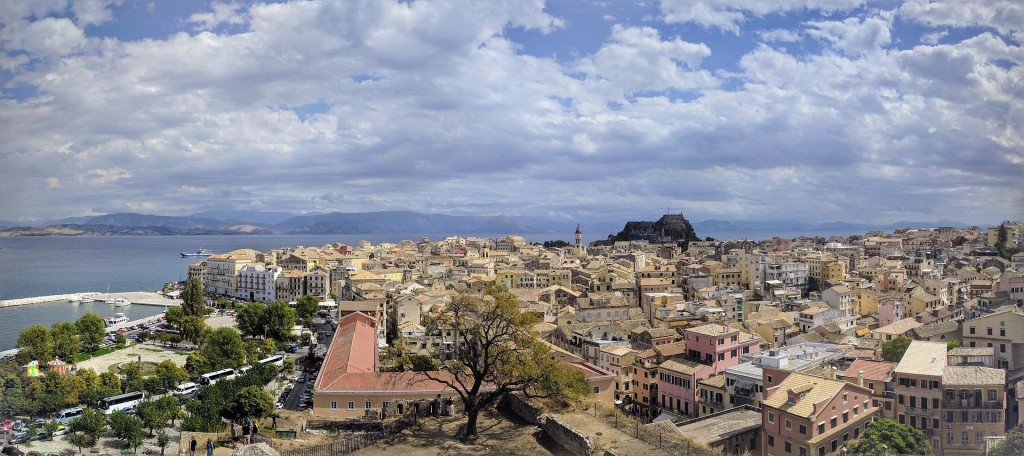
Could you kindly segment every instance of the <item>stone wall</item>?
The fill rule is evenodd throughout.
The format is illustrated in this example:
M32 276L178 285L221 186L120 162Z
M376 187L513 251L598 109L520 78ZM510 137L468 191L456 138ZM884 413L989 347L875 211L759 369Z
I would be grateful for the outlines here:
M540 425L549 436L561 446L571 453L577 456L588 456L592 454L594 447L593 443L589 436L573 428L567 424L550 415L542 415Z
M506 407L518 416L522 418L526 421L532 424L539 424L542 413L538 408L519 395L515 394L507 394L503 396L503 406Z

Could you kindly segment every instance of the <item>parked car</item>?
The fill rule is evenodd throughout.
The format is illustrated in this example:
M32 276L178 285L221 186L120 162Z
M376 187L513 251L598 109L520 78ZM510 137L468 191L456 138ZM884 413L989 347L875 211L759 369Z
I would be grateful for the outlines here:
M5 432L7 432L11 430L13 426L13 421L10 419L4 419L2 423L0 423L0 431Z
M13 446L5 446L0 453L6 456L24 456L24 453L15 447Z
M56 436L60 436L64 435L68 433L70 429L69 426L61 425L60 425L53 435Z
M10 443L15 444L19 444L24 443L28 441L28 435L26 431L19 431L14 433L14 434L10 440Z
M12 430L16 431L20 431L24 429L25 427L25 422L19 419L14 421L12 428Z

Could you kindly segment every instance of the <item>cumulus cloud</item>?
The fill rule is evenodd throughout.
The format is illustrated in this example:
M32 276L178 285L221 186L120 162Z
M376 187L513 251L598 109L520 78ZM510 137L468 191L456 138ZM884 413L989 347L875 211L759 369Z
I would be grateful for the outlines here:
M887 19L880 17L870 17L865 19L853 18L848 18L841 21L831 21L809 22L806 32L810 36L823 39L831 43L834 48L851 55L860 55L878 51L891 42L890 32L891 18Z
M289 2L201 7L181 32L158 39L93 38L17 51L7 43L26 43L29 25L46 17L65 27L75 13L59 5L15 12L21 19L0 31L4 46L0 65L12 72L0 95L0 191L21 196L4 202L4 217L59 217L101 209L185 213L208 206L303 211L404 209L452 213L558 214L562 217L649 217L668 206L709 217L842 219L878 220L958 218L966 222L1000 220L1024 206L1020 180L1024 158L1024 55L1020 44L995 32L902 48L891 45L898 28L885 13L852 12L861 2L663 2L679 7L689 3L726 16L715 25L707 18L687 20L715 30L680 32L657 22L605 24L593 43L555 59L532 48L575 32L574 21L549 15L542 1L513 2ZM750 18L776 14L791 16L791 26L733 35Z
M967 2L955 0L906 0L898 10L903 17L931 26L942 26L965 27L972 26L989 27L1003 34L1014 37L1018 42L1024 41L1024 3L1017 0L983 0Z
M667 23L695 23L704 27L717 28L739 34L740 27L748 17L761 17L776 13L788 13L796 11L811 10L830 12L835 11L847 11L862 5L867 0L771 0L757 1L735 0L660 0L660 10Z
M234 3L213 2L210 11L199 13L194 13L188 18L188 22L195 23L198 30L210 30L222 24L237 25L245 23L245 19L243 14L241 5Z

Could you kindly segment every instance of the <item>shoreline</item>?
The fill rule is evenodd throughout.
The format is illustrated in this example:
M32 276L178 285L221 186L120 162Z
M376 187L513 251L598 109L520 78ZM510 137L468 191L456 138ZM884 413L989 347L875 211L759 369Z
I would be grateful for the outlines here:
M68 304L75 304L69 300L75 296L82 297L86 296L93 297L98 303L113 298L125 298L129 300L132 305L142 305L167 307L180 305L181 300L176 298L169 298L156 292L138 291L126 292L109 293L91 292L75 293L0 300L0 309L37 304L67 301ZM101 295L106 297L100 300Z

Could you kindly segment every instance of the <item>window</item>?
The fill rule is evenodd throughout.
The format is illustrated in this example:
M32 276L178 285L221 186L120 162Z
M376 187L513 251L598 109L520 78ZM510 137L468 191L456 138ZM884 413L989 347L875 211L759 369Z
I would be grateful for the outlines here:
M974 333L975 335L976 331L975 326L974 328L973 326L969 328L969 333L973 335Z
M790 430L792 429L792 422L788 419L784 421L784 423L785 429Z
M984 433L982 432L977 432L976 435L976 444L983 444L984 442Z
M848 395L849 394L845 393L843 395L843 403L846 403L848 400Z
M599 394L600 392L600 388L599 386L595 386L593 389L594 394Z
M774 446L774 436L770 434L768 436L768 445L770 446Z
M1005 330L1004 328L1000 328L1000 334L998 334L1002 337L1005 337Z
M718 354L718 360L720 361L724 361L725 357L725 353L723 352Z
M785 452L787 453L791 453L792 451L792 445L790 441L786 441L785 444Z
M858 415L859 413L859 406L854 406L853 411L854 416Z
M860 429L859 427L855 427L853 432L854 438L855 439L859 438Z
M989 327L987 329L987 335L991 336L993 334L992 329L993 328Z
M365 403L365 409L368 410L372 408L372 403L373 402L367 401Z
M969 443L969 433L967 432L962 432L961 444L964 445L970 444Z
M838 440L834 439L831 442L831 451L836 451L838 447Z
M838 417L832 417L830 423L830 428L834 428L837 426L838 422Z
M772 412L768 412L768 422L770 423L774 423L774 413Z
M801 424L799 427L800 434L805 435L807 434L807 429L806 425Z
M1000 345L1000 352L1002 353L1006 353L1006 345L1002 343Z
M804 447L800 447L799 450L799 455L802 456L807 456L807 449Z
M338 408L338 406L337 401L331 401L330 404L330 409L333 410L337 410Z
M842 413L842 417L843 423L844 423L848 422L849 416L849 412L847 411L843 411Z
M991 401L996 401L997 399L997 394L996 390L992 389L988 389L988 400Z
M772 376L770 375L768 375L767 378L768 383L771 384L772 382Z
M347 401L347 410L354 410L355 404L353 401L349 401L348 403Z
M821 434L825 432L825 424L826 423L822 422L818 424L818 433Z

